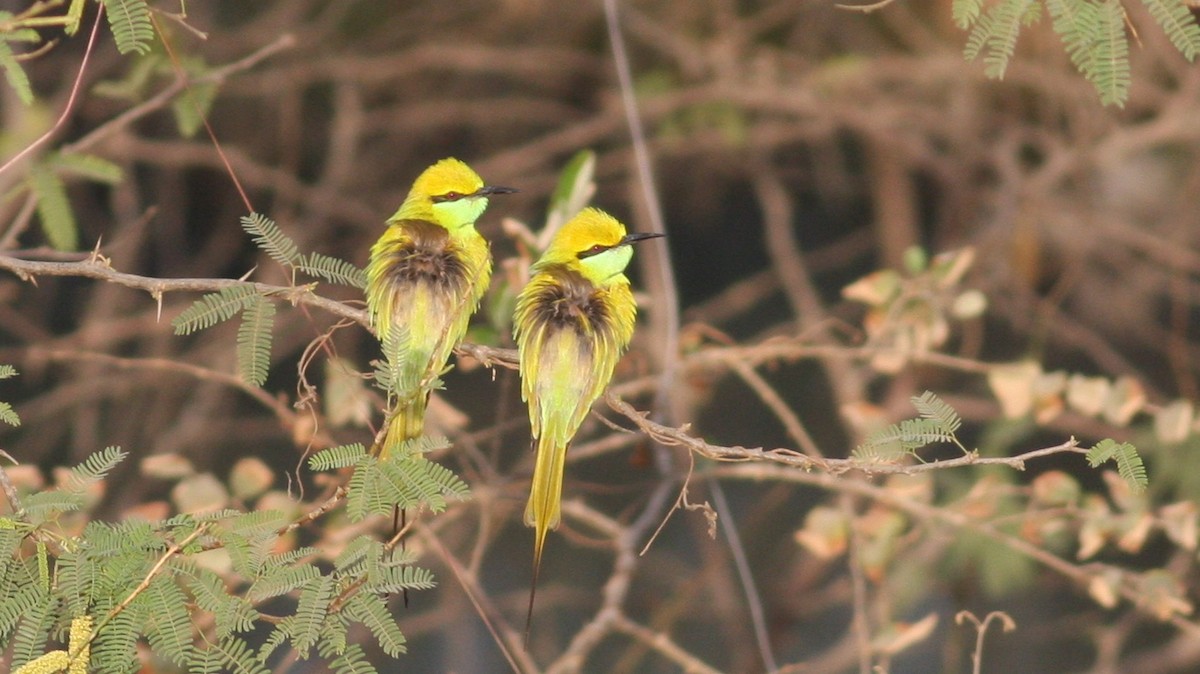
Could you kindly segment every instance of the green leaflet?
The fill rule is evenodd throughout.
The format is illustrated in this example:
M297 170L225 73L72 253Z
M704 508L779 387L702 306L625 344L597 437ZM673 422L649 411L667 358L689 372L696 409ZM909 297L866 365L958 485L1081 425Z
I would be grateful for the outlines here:
M150 9L146 0L103 0L109 25L114 36L118 51L122 54L136 53L145 54L149 52L155 35L150 16Z
M262 386L265 382L269 372L271 357L272 329L274 323L275 307L273 302L254 294L254 298L243 312L242 322L238 332L237 345L237 358L239 374L244 381L255 386Z

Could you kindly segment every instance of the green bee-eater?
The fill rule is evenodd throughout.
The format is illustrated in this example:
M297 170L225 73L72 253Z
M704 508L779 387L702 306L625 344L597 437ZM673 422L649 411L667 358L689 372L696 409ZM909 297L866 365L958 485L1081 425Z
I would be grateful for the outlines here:
M481 178L463 162L448 157L432 165L417 178L399 210L387 222L387 229L372 247L367 268L366 300L372 323L381 342L395 329L407 333L405 363L392 365L408 373L406 380L425 383L440 374L453 350L463 338L470 318L489 285L492 263L487 243L475 228L475 222L487 208L489 195L516 192L513 188L485 186ZM400 391L397 404L391 415L386 439L377 449L383 460L402 442L422 435L428 390Z
M587 208L563 225L539 260L532 267L530 280L517 299L513 329L518 346L523 399L527 400L536 453L531 491L524 517L526 524L535 528L534 567L526 629L527 635L539 570L547 532L559 525L565 451L591 407L610 381L616 363L629 344L634 330L636 305L625 270L633 255L631 244L662 234L629 234L618 220L598 209Z

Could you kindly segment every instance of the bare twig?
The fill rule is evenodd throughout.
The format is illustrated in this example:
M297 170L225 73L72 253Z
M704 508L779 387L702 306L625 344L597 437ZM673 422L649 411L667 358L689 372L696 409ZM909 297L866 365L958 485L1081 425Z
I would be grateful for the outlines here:
M649 647L677 665L687 674L719 674L720 670L715 669L687 651L674 642L668 634L652 630L633 621L623 614L617 613L611 625L615 631L624 633Z
M982 674L982 657L985 634L990 624L994 621L998 621L1002 626L1004 632L1010 632L1016 628L1016 623L1008 614L1002 611L991 611L981 622L971 611L960 611L955 617L955 621L959 624L970 621L976 630L976 644L972 655L973 669L973 674Z
M9 477L3 466L0 466L0 487L3 491L8 502L14 518L20 520L25 517L25 513L15 486ZM16 466L19 462L7 452L0 448L0 457L11 462Z
M520 647L521 639L517 632L499 618L500 614L479 585L476 576L462 565L431 531L424 527L419 527L417 533L450 569L508 663L514 673L536 672L537 668L524 648ZM504 631L503 636L495 623L498 619L503 623Z
M63 110L51 128L3 164L0 168L0 176L55 135L66 122L74 107L88 63L93 52L99 28L102 22L103 13L103 4L98 9L84 54L82 58L66 104Z
M761 597L755 584L749 563L723 489L718 480L710 480L709 486L720 522L728 540L736 571L744 593L760 655L768 672L772 673L778 671L778 665L775 660L767 629L766 620L762 605Z
M724 446L712 445L687 433L687 428L671 428L649 420L646 413L639 411L610 392L604 398L611 408L627 417L649 435L664 444L679 446L717 461L764 461L802 469L806 471L819 470L838 475L851 471L859 471L869 474L913 474L930 471L976 465L1003 465L1018 470L1024 470L1026 461L1055 454L1068 453L1085 454L1086 450L1078 447L1078 443L1074 438L1055 446L1032 450L1012 457L981 457L975 451L954 459L934 461L911 465L853 459L835 459L825 458L817 460L791 449L779 448L767 450L760 447Z
M237 286L250 286L262 295L282 298L293 303L302 303L320 308L340 317L350 319L364 326L368 326L366 312L315 294L312 285L288 287L230 279L166 279L142 276L117 271L100 259L90 257L73 262L58 262L29 260L7 255L0 255L0 268L10 271L23 280L31 281L40 276L60 276L90 278L112 282L127 287L146 291L156 300L168 292L209 292Z

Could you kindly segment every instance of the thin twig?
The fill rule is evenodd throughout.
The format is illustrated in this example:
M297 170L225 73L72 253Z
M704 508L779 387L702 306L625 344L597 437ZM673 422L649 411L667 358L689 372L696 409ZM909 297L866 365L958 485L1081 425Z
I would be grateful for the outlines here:
M773 654L760 595L754 582L753 575L722 487L718 480L709 480L709 486L718 516L726 535L733 558L735 568L746 597L749 612L759 651L768 672L773 673L779 669Z
M56 134L61 127L65 124L68 117L73 110L80 89L84 74L94 49L96 38L104 11L104 7L102 3L98 6L96 17L74 82L64 109L53 125L44 133L3 164L0 168L1 175Z
M147 291L156 300L168 292L209 292L237 286L248 286L264 296L280 297L290 302L315 306L340 317L353 320L364 326L369 326L365 311L315 294L311 284L291 287L257 283L233 279L191 278L164 279L137 275L117 271L103 261L91 257L75 262L39 261L24 259L7 255L0 255L0 269L8 270L23 280L30 281L39 276L60 276L89 278L113 282L126 287Z
M871 662L870 627L867 614L867 586L861 558L862 536L856 525L858 520L855 516L854 502L850 495L842 493L839 505L849 526L847 565L851 581L853 614L852 626L859 666L859 674L871 674Z
M809 434L798 416L779 395L770 384L751 367L740 360L733 359L727 362L730 367L759 397L762 402L773 412L783 425L789 436L801 447L805 454L817 460L824 459L823 455L816 443Z
M612 622L613 630L627 634L681 667L686 674L720 674L720 670L715 669L681 647L673 641L667 633L655 631L633 621L623 614L618 613Z
M26 515L15 486L9 477L3 466L0 466L0 487L3 491L13 514L13 518L17 520L23 520ZM16 465L19 463L15 458L1 448L0 451L0 457L9 461Z
M478 585L475 575L465 568L442 544L435 534L424 527L419 527L417 533L450 569L511 668L517 674L537 671L536 665L532 661L526 649L517 646L520 642L520 635L505 623L505 635L501 635L493 617L501 615Z
M1018 470L1024 470L1026 461L1055 454L1066 453L1087 454L1074 438L1058 445L1034 450L1010 457L983 457L974 452L952 459L913 464L887 463L852 458L816 460L792 449L779 448L768 450L759 447L725 446L713 445L689 434L686 427L680 428L667 427L649 420L646 413L637 410L610 392L605 395L605 400L613 410L626 416L650 436L667 445L676 445L718 461L762 461L776 463L806 471L819 470L832 475L839 475L851 471L859 471L869 474L910 474L975 465L1003 465Z
M150 13L150 18L161 41L175 72L177 80L183 83L184 90L189 102L201 121L212 144L214 149L221 160L228 175L240 197L248 213L252 213L256 210L241 183L236 172L230 162L209 121L205 110L201 108L191 87L190 79L179 60L167 36L162 30L154 13Z
M645 132L639 112L630 63L619 18L617 0L604 0L606 25L614 60L625 118L629 127L639 184L652 232L667 234ZM665 240L638 255L654 256L653 270L657 272L650 280L656 303L653 314L655 322L660 328L659 336L662 346L660 361L661 371L654 404L655 414L660 421L673 422L670 393L674 390L679 368L679 307L678 290L671 262L669 240ZM671 471L669 455L658 447L654 453L656 466L663 475Z
M63 145L59 151L64 154L81 152L93 146L136 121L164 107L189 84L221 83L229 77L252 67L280 52L293 47L296 43L296 37L285 33L272 42L238 60L212 70L190 81L177 79L153 96L141 103L130 108L73 142Z

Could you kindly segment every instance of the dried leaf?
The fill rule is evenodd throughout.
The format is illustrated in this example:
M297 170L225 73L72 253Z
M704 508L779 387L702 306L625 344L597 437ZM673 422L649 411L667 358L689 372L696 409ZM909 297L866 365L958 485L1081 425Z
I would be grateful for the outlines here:
M796 541L817 557L823 559L831 559L844 553L847 547L848 531L846 519L841 510L834 508L819 506L811 509L806 516L804 527L795 534Z
M1137 553L1142 549L1154 525L1154 519L1148 513L1133 517L1127 516L1119 520L1123 530L1117 540L1117 546L1122 550L1129 553Z
M190 461L184 457L176 454L156 454L144 458L140 464L140 471L148 477L169 480L177 480L188 476L194 473L194 468Z
M1036 504L1052 507L1067 506L1074 505L1078 500L1082 492L1081 486L1075 478L1063 471L1052 470L1037 476L1031 484L1033 500Z
M245 457L236 462L231 471L229 478L231 491L236 498L243 500L252 499L262 494L273 485L275 478L273 471L261 460L256 457Z
M982 316L987 309L988 303L986 295L979 290L971 289L963 292L954 299L951 308L951 313L957 320L969 320Z
M1094 417L1098 416L1103 410L1111 389L1111 382L1105 377L1091 377L1075 374L1070 377L1067 384L1067 403L1075 410L1087 416Z
M198 514L214 512L223 508L227 505L229 499L228 494L223 484L209 472L190 476L175 485L171 492L171 499L179 513Z
M934 257L929 269L940 286L946 288L957 285L973 264L976 256L975 249L970 246L959 250L943 252Z
M1088 586L1088 593L1100 606L1111 609L1116 606L1120 597L1120 572L1112 569L1093 577Z
M1042 374L1041 366L1035 362L1027 361L1023 362L994 366L988 373L989 386L1000 405L1004 416L1010 419L1022 417L1032 411L1034 400L1033 389L1035 380Z
M1198 510L1196 504L1191 501L1181 501L1160 508L1159 513L1163 530L1170 540L1180 547L1187 550L1196 550L1198 542Z
M1147 572L1138 579L1137 587L1141 601L1144 605L1149 607L1156 617L1165 621L1177 615L1190 615L1193 611L1193 606L1190 601L1186 599L1184 587L1180 581L1167 570L1156 569Z
M846 299L859 302L871 307L876 307L884 305L891 301L899 292L901 281L899 274L892 270L880 270L863 277L842 288L842 296Z
M1160 441L1166 444L1175 444L1183 442L1190 434L1194 416L1194 408L1190 401L1180 399L1168 404L1157 412L1154 419L1154 428L1156 436Z
M1126 426L1134 415L1143 408L1147 400L1144 388L1138 381L1130 377L1121 377L1115 383L1105 404L1104 417L1111 423L1121 426Z
M365 381L357 372L349 361L339 358L332 358L327 361L324 369L326 384L322 399L326 416L331 425L337 427L349 425L362 428L367 427L372 414L371 396Z

